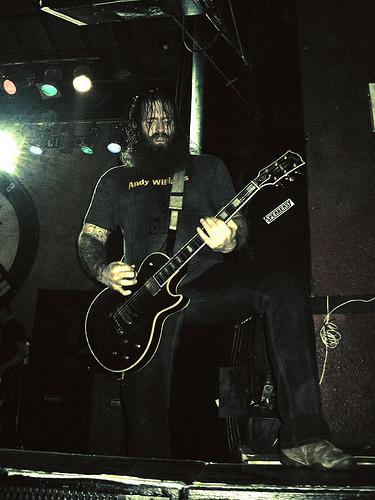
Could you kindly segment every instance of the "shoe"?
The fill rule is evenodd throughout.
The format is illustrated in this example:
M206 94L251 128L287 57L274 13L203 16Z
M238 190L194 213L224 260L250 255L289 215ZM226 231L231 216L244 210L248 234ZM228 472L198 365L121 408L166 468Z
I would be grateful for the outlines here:
M294 448L282 449L280 455L280 460L282 464L295 466L298 467L311 467L331 469L345 469L353 467L357 464L356 460L353 456L346 454L340 449L335 447L333 444L326 440L300 446Z

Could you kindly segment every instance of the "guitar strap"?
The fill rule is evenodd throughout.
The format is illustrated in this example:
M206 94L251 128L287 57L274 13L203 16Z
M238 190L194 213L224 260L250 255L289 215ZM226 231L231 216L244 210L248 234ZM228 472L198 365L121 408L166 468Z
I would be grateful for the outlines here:
M176 172L173 177L171 191L169 200L170 220L166 246L166 251L167 255L172 255L174 247L176 236L179 213L182 209L183 205L184 179L185 179L185 168Z

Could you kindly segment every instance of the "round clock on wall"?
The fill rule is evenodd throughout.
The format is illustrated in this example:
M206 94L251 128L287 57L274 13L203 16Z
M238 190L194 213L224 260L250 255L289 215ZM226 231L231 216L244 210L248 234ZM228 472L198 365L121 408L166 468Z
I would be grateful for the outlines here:
M28 275L35 259L38 243L39 231L39 227L36 209L31 197L26 189L17 178L4 172L0 172L0 297L13 297L21 287Z

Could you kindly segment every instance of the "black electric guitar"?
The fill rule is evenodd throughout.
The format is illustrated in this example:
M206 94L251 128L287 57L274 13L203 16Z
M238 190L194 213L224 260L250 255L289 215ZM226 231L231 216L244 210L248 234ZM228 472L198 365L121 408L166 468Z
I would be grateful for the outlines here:
M184 267L205 245L197 233L171 257L159 252L152 253L145 258L138 270L137 283L132 289L132 294L126 297L111 289L106 288L98 294L91 304L86 315L85 326L87 343L96 361L104 368L112 372L134 372L141 369L150 362L158 348L161 339L163 324L167 317L185 308L189 302L187 298L177 292L177 286L184 276ZM216 216L227 223L264 186L277 185L284 179L293 180L293 174L305 163L297 153L288 150L285 154L259 172L256 178L245 187L224 207L220 211Z

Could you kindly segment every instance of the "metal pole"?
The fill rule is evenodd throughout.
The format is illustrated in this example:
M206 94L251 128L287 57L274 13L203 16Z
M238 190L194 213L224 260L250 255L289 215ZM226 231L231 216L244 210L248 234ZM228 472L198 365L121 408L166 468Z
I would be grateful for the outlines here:
M204 115L204 67L205 59L203 53L199 52L193 52L192 57L191 95L190 131L190 152L193 154L202 154L203 137ZM198 36L196 24L194 27L194 38Z

